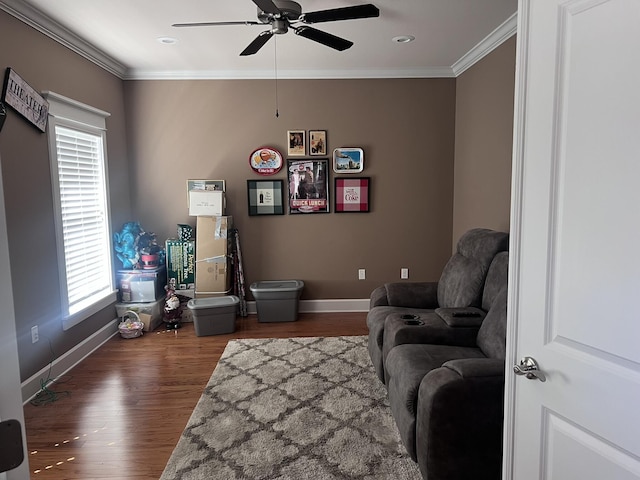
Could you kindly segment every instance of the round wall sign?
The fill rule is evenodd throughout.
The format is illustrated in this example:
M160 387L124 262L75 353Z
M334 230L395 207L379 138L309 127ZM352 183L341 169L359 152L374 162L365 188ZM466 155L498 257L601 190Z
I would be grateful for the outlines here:
M283 157L279 151L270 147L261 147L252 152L249 159L250 167L256 172L262 175L273 175L281 170L283 163Z

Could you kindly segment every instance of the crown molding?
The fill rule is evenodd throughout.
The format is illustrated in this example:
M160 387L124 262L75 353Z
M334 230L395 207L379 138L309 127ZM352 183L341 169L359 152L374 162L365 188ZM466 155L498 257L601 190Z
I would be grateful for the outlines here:
M112 74L122 79L124 78L127 68L116 60L56 22L46 16L40 11L29 5L18 0L0 0L0 9L13 16L43 34L78 54Z
M451 67L434 67L429 68L398 70L308 70L303 71L295 70L278 70L277 74L278 80L295 79L363 79L408 78L451 78L455 76ZM155 71L130 69L122 79L129 80L212 80L263 79L274 80L274 70L248 71L221 71L217 70L203 71Z
M456 62L451 67L455 77L457 77L469 68L486 56L516 33L517 29L517 12L516 12Z

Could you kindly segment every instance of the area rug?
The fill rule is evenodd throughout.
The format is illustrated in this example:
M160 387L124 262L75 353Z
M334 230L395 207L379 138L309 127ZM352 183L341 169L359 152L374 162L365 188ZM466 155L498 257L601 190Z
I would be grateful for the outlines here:
M391 415L384 386L377 379L367 353L367 340L365 336L324 338L244 339L229 342L165 468L161 480L231 480L235 479L260 480L313 480L372 479L419 480L421 476L417 467L404 450Z

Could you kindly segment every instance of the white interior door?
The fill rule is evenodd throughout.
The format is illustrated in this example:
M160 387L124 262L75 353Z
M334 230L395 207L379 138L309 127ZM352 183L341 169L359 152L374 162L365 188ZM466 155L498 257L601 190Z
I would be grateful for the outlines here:
M640 180L640 0L521 0L519 14L511 257L508 347L508 360L514 363L528 355L536 360L547 381L508 374L506 391L504 479L609 480L640 479Z
M8 245L2 176L0 171L0 306L0 420L7 420L14 419L19 421L22 426L23 446L25 459L20 466L6 473L0 473L0 480L29 480L29 466L27 457L26 442L20 380L12 289Z

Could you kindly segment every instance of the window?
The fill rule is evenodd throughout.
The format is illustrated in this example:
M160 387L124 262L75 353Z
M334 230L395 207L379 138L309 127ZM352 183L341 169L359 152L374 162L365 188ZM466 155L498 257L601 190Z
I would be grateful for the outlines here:
M48 129L58 251L64 330L70 328L115 301L112 267L110 222L107 176L106 133L105 119L109 114L48 91L45 96L50 104Z

